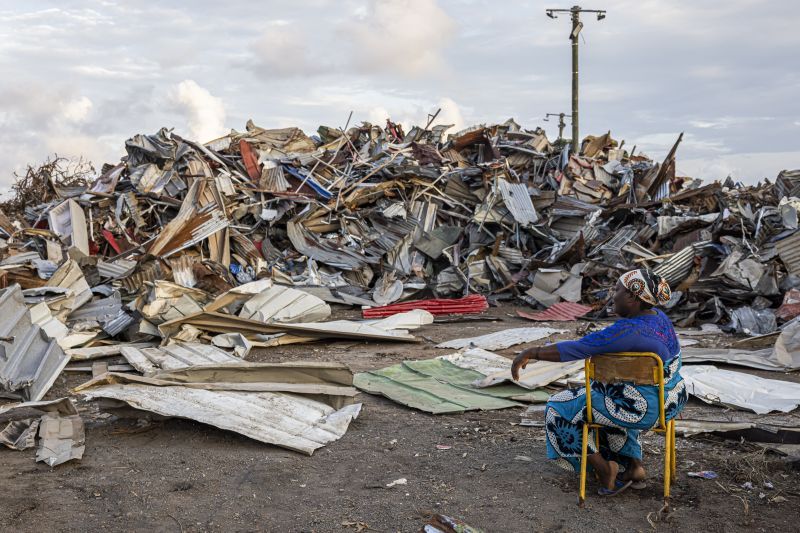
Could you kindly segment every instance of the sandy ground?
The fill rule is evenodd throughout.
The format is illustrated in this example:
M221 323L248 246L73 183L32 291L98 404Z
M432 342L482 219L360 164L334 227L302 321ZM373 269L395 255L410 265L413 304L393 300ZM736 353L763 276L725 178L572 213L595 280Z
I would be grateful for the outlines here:
M546 462L543 429L518 426L522 409L434 416L411 410L381 397L360 394L365 409L343 438L309 457L191 421L174 419L146 424L100 414L92 404L79 404L87 422L86 451L83 460L52 468L34 461L34 451L0 450L0 531L149 531L154 532L227 531L323 532L336 531L418 531L427 513L437 512L454 516L487 531L649 531L654 530L745 531L797 531L800 518L800 473L777 456L745 444L710 438L678 439L678 479L673 488L673 512L668 522L653 522L661 505L661 437L651 434L644 437L646 465L652 478L647 488L607 500L590 494L585 510L577 507L577 478ZM291 346L262 351L248 358L259 361L323 360L346 362L356 371L378 368L407 359L424 359L449 352L433 348L436 342L533 324L514 317L512 308L494 308L488 314L501 320L434 324L417 332L422 341L416 345L372 344L345 341ZM691 401L685 415L735 419L749 415ZM47 397L55 397L87 379L88 375L64 375ZM712 469L720 475L717 480L691 479L686 472ZM573 337L578 323L552 325L569 330L561 338ZM797 381L797 375L761 373L773 378ZM784 415L773 419L798 425L800 417ZM388 489L385 485L402 477L408 482ZM511 356L523 347L519 346L499 352ZM746 481L754 484L752 491L741 487ZM356 315L339 312L336 317Z

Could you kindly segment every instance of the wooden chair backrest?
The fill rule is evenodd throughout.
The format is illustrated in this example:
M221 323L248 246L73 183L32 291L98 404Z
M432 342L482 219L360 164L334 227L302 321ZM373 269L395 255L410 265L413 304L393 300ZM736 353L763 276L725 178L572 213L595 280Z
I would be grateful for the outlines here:
M639 385L659 385L658 365L655 360L649 357L642 357L608 354L594 355L590 361L594 368L593 380L609 384L623 381L632 382Z

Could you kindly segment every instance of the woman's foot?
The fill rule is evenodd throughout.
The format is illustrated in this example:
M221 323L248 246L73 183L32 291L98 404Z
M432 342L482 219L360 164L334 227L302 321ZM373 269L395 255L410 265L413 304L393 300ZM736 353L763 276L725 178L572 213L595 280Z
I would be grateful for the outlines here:
M646 480L646 473L642 461L637 459L632 459L630 465L628 466L621 479L624 481L633 481L635 484L642 483Z
M589 462L598 475L601 486L610 490L614 490L616 486L617 478L620 469L619 464L614 461L606 461L598 452L588 457Z

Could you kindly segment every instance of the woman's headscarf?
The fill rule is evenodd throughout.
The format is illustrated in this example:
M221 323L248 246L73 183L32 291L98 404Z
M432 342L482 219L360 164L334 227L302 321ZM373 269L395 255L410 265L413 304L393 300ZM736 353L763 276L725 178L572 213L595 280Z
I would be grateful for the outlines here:
M671 297L671 290L668 283L660 276L648 270L642 269L638 269L627 272L620 277L620 280L627 290L634 294L639 299L651 305L662 305L667 303Z

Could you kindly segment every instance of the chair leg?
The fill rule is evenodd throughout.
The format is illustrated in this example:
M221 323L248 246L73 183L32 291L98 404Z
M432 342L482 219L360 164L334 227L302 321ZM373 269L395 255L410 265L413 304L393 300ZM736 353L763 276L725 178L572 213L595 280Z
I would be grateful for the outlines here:
M668 506L670 493L672 461L672 450L669 426L668 424L665 432L664 461L664 496L665 506Z
M580 472L579 499L579 506L584 507L586 488L587 466L587 456L589 432L589 425L584 423L582 429L581 455Z
M674 481L676 474L676 458L677 454L676 445L675 420L673 418L670 422L671 446L672 449L671 454L671 479Z

